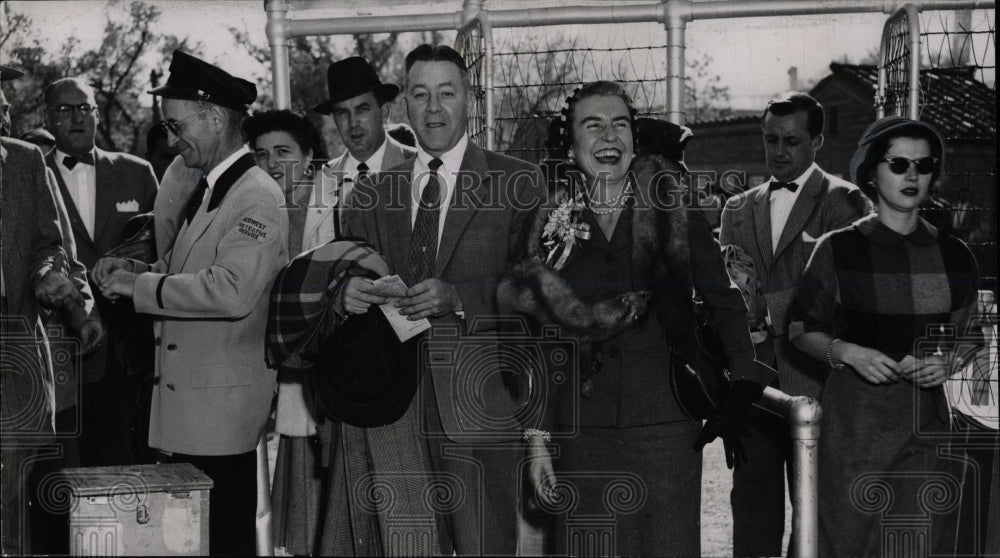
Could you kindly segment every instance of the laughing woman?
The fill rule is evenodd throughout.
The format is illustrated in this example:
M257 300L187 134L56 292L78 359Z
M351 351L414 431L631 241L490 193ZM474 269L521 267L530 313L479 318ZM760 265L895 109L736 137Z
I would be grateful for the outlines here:
M561 204L541 210L529 234L528 253L534 256L508 272L497 291L501 309L532 317L539 324L560 326L561 334L579 339L581 348L578 370L568 374L575 382L550 381L558 386L541 429L526 430L531 459L530 474L540 504L562 518L556 538L560 553L575 555L700 555L701 454L693 451L703 424L684 415L671 386L669 373L672 351L686 352L695 343L692 310L692 287L700 292L712 323L721 334L735 380L727 416L732 419L759 397L771 371L755 364L741 294L731 285L707 221L699 211L686 209L679 187L682 166L659 155L644 155L635 160L635 119L631 100L618 83L595 82L583 86L568 101L562 133L562 151L568 155L569 191L556 191L554 199ZM553 462L545 442L558 443L558 459ZM582 528L592 531L575 538L571 533Z
M324 184L319 166L325 159L325 151L319 132L306 117L287 110L256 112L245 124L245 134L259 166L275 179L284 191L289 214L289 253L292 257L334 239L333 213L330 209L332 198L322 189ZM278 398L275 414L275 430L280 435L272 493L272 505L274 545L289 555L313 555L317 552L318 538L317 531L325 472L319 465L320 453L314 411L304 396L301 371L284 369L279 370Z
M948 354L955 354L954 333L964 331L975 309L978 275L976 261L964 242L939 232L917 213L943 168L944 142L938 131L927 123L889 116L872 124L864 134L851 163L852 179L877 203L878 213L820 239L805 272L793 305L789 336L797 347L832 367L822 395L822 435L819 445L819 493L820 551L823 556L877 556L910 552L903 548L882 547L895 539L887 536L885 517L930 518L933 525L923 553L948 555L946 534L951 530L958 486L952 476L954 462L938 455L950 426L942 384L949 378Z

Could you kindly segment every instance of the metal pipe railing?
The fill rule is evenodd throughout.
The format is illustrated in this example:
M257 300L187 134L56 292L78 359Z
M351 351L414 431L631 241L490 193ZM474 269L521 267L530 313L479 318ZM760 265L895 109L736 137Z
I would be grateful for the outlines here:
M267 14L266 34L272 55L272 75L274 104L276 109L287 109L291 108L290 93L290 77L288 43L289 37L287 16L289 9L288 0L267 0L265 7Z
M750 0L738 2L723 0L696 2L689 0L663 0L657 3L631 5L567 6L489 11L492 28L579 24L659 22L666 26L668 38L667 73L668 99L667 120L683 125L684 34L687 23L694 20L785 15L812 15L846 13L892 13L905 3L898 0ZM428 31L458 29L481 11L485 11L483 0L466 0L459 11L442 13L349 17L299 18L287 17L292 8L343 8L340 0L302 0L292 3L287 0L266 0L265 4L268 15L267 29L274 71L274 95L276 108L287 108L290 103L290 86L287 79L287 39L301 36ZM911 0L911 4L918 10L995 9L995 0Z
M791 548L790 554L799 558L812 558L818 556L818 498L817 494L818 446L820 430L821 407L815 399L804 396L791 396L775 388L767 387L756 406L784 419L789 423L792 443L792 480L791 498L793 509L793 518Z

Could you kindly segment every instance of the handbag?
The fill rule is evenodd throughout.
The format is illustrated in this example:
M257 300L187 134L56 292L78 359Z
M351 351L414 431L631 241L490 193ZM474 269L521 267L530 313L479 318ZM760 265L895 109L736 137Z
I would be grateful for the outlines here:
M682 351L676 345L672 352L670 376L670 383L676 400L681 409L686 415L695 420L704 420L718 412L729 393L729 382L728 359L725 354L720 336L713 326L705 318L700 302L693 301L692 328L692 338L686 351Z

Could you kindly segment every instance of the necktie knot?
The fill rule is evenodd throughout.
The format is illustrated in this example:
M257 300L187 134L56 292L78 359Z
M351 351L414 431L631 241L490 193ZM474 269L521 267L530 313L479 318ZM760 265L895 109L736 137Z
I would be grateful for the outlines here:
M434 158L429 162L428 166L431 172L437 172L439 168L443 165L443 161L438 158Z
M368 165L361 161L357 167L357 172L356 181L359 182L364 179L367 175L370 169Z
M79 163L87 164L93 166L95 163L94 158L92 153L88 152L77 156L69 155L65 156L62 162L65 167L71 170Z
M785 189L793 193L797 190L798 184L794 182L771 181L769 185L769 191L778 191L782 189Z

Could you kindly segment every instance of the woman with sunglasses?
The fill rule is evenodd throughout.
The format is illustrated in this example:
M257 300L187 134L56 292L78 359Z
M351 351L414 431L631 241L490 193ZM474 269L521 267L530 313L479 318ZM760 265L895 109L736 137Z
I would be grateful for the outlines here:
M794 302L789 330L792 342L804 352L829 364L831 370L822 393L822 436L819 443L819 494L820 553L824 556L877 556L903 551L886 548L886 517L931 518L931 532L923 553L951 554L948 548L960 486L950 476L956 462L938 455L949 430L948 411L942 386L950 374L950 355L956 354L955 337L963 334L975 309L978 277L977 263L966 244L933 228L917 212L943 168L945 149L943 138L932 125L899 117L886 117L872 124L863 135L851 163L852 179L877 203L877 213L821 238L805 271Z

